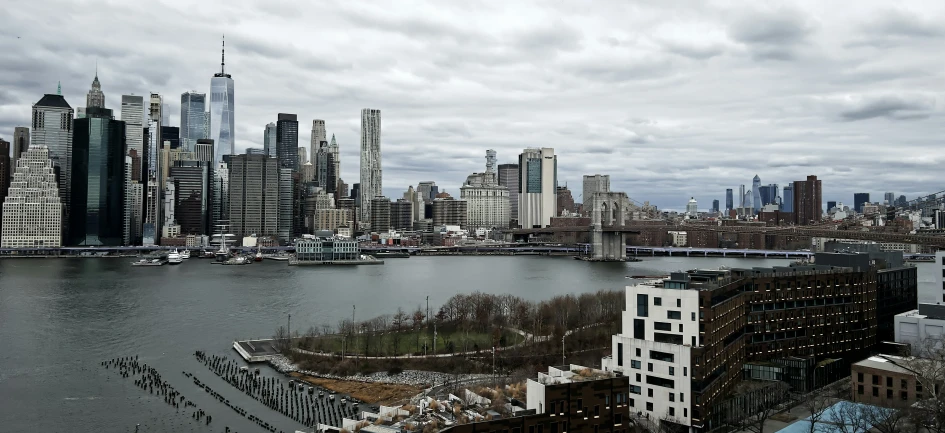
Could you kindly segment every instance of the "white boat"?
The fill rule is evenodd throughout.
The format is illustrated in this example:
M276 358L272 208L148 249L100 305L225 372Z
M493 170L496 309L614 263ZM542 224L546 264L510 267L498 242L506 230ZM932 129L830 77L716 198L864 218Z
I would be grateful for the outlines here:
M180 253L181 259L185 260L190 258L191 257L191 253L189 250L185 250Z
M175 249L170 252L169 252L167 257L168 263L173 265L176 264L180 264L183 260L181 254L176 250L178 249Z

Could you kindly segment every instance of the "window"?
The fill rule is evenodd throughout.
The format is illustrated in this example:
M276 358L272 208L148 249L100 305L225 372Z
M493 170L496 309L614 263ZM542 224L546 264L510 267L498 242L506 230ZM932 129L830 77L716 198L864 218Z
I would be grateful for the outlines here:
M652 363L648 363L648 370L649 372L653 372L653 365Z
M669 375L674 376L675 371L674 367L670 366L669 369Z
M676 299L676 306L677 308L681 308L681 299Z
M872 393L873 397L878 397L879 395L878 388L876 387L872 387Z
M642 353L641 348L636 348L635 351L635 355L638 357L642 356Z
M858 372L860 373L857 373L857 381L859 382L863 382L864 378L864 376L862 372Z
M583 399L581 398L579 398L577 402L578 410L580 411L583 406Z
M886 396L887 399L892 399L893 397L893 392L891 389L887 389Z
M917 381L916 386L916 392L922 392L923 390L922 384L921 383Z
M648 295L638 294L637 297L637 317L648 317Z
M688 372L688 368L684 366L683 369L683 376L687 376Z
M669 393L669 400L670 402L674 402L675 400L674 393Z
M693 336L691 338L691 346L696 347L696 338L697 337Z
M679 394L680 398L680 402L685 402L684 393L681 393Z
M670 417L675 416L675 411L674 407L669 407L669 415L672 416Z
M631 368L636 369L641 369L641 361L637 360L631 360Z
M857 387L857 391L858 395L862 395L864 393L864 389L863 385L858 385Z
M656 306L660 306L662 305L662 301L661 297L654 297L654 305Z
M600 405L595 405L594 410L594 416L599 416L600 414Z
M618 413L617 412L614 416L614 423L615 425L619 425L622 424L622 414Z
M634 325L633 332L634 338L644 340L646 339L645 330L645 319L634 319Z
M681 325L680 323L678 326L678 331L680 332L684 332L683 327L682 323Z
M687 408L683 408L683 417L686 418L688 417L688 412Z
M908 392L906 391L901 391L900 395L902 400L908 400Z
M617 352L617 365L619 366L623 366L623 343L618 343Z
M668 362L674 362L674 354L655 350L649 350L649 357L654 360Z
M893 388L893 378L891 377L887 377L886 380L886 386L891 388L892 386Z
M691 315L691 321L695 321L696 320L695 313L696 312L692 312Z
M653 390L652 388L648 388L647 391L648 391L647 393L648 397L653 397Z
M635 407L635 403L634 399L629 399L628 403L629 407Z
M653 411L653 403L651 402L647 402L646 405L646 410L649 411Z
M909 388L908 387L908 383L906 379L901 379L900 382L900 388L905 389Z
M680 311L670 310L671 311L667 311L667 318L670 319L677 320L681 320L681 313Z
M637 394L640 395L642 391L642 388L639 386L634 385L630 385L629 388L629 392L633 394Z
M652 385L664 387L672 389L674 388L674 380L662 378L654 376L646 375L646 383Z
M611 399L609 394L607 395L605 395L605 404L606 406L610 406L610 399Z
M665 322L654 322L654 329L660 331L671 331L672 329L671 323Z
M874 385L878 385L879 383L879 376L875 375L872 375L872 384Z
M642 381L642 377L640 373L636 373L635 378L637 383L641 383Z

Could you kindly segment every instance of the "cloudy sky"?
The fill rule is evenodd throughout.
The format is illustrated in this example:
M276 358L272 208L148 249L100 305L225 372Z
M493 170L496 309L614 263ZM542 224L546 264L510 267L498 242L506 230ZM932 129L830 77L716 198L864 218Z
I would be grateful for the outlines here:
M383 6L347 1L230 0L125 2L111 1L8 0L0 40L0 137L10 139L14 126L29 124L30 106L62 83L63 94L73 107L83 106L97 64L108 108L120 108L121 94L162 93L172 109L171 125L179 125L179 95L189 89L208 93L211 75L219 69L220 35L227 35L227 70L235 79L237 150L262 146L263 127L283 111L300 117L300 143L308 144L312 119L323 119L342 147L342 178L349 184L357 183L360 108L382 109L384 193L398 198L408 185L431 179L455 195L468 173L483 170L485 149L497 149L500 163L514 162L523 147L554 147L559 158L559 180L567 182L579 201L582 174L611 174L613 189L666 208L682 209L691 195L704 207L759 174L763 183L785 184L814 173L824 181L824 199L851 203L853 192L870 192L877 201L886 190L913 197L945 189L940 168L945 159L942 105L945 1L805 1L789 2L675 1L513 2L479 1L399 1Z

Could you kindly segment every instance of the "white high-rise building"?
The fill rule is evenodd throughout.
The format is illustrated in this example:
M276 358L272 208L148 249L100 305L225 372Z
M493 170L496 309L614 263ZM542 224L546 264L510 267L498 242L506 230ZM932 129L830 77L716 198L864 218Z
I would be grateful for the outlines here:
M488 149L486 152L486 173L492 173L492 174L496 173L497 156L497 152L493 149Z
M375 109L362 109L361 115L360 154L360 221L370 222L371 212L371 201L376 197L383 196L382 187L381 142L381 110Z
M686 214L691 218L696 218L698 215L698 208L697 201L692 196L687 204L686 209Z
M71 199L71 174L74 112L72 108L60 94L45 94L33 107L32 113L31 146L45 147L48 157L56 171L58 186L58 191L63 203L64 216L68 217L68 210Z
M591 202L594 193L603 193L610 192L610 175L605 175L596 174L592 175L583 175L583 188L582 192L583 208L584 212L591 212Z
M631 413L643 412L651 419L657 420L671 416L675 423L692 427L694 414L690 410L694 402L691 388L692 368L692 350L702 346L699 329L700 291L656 285L656 281L651 281L627 287L626 304L622 317L621 333L612 337L612 355L602 360L602 369L606 371L617 371L630 379Z
M221 49L221 71L215 74L211 80L210 119L210 134L209 138L214 140L216 153L213 162L222 162L222 156L226 154L233 155L235 151L234 82L230 74L225 73L225 60L224 53Z
M0 235L0 247L5 248L47 247L52 248L61 247L62 240L63 212L64 207L61 201L54 166L50 158L49 151L45 145L34 144L24 153L20 155L7 196L2 205L2 235Z
M122 121L126 123L125 134L126 145L128 151L135 150L139 156L144 156L143 130L144 120L144 102L142 96L128 95L122 95L121 111L120 115ZM143 157L140 161L144 161Z
M216 163L213 173L212 190L211 221L211 225L220 224L221 221L228 221L230 212L229 183L229 171L227 163Z
M278 225L277 234L280 240L284 242L291 242L294 230L293 209L294 187L292 175L294 171L290 168L280 168L278 171L279 175L278 190Z
M471 231L480 228L490 229L497 228L508 228L510 219L510 204L508 188L498 184L495 173L485 172L487 173L475 173L469 176L460 189L461 193L461 199L467 202L467 229Z
M550 225L550 219L556 214L557 202L557 161L553 148L526 148L519 157L520 176L519 183L521 192L519 196L519 222L522 228L546 227Z
M298 150L298 165L300 170L307 162L309 162L306 148L304 147L299 147ZM313 156L314 158L314 153Z
M327 141L326 134L325 121L320 119L313 120L310 144L310 153L313 159L314 158L323 141Z

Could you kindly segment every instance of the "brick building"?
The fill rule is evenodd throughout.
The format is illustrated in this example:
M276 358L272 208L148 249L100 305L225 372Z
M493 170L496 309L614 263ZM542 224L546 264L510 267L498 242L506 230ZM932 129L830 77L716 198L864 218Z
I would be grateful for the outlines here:
M925 396L931 397L931 392L923 389L922 384L917 381L914 372L908 368L908 359L885 355L873 356L853 364L851 368L851 382L853 401L883 407L899 409L907 408Z
M599 370L571 364L567 366L549 367L547 374L540 373L538 378L527 382L527 410L525 415L474 423L456 425L441 431L451 433L628 433L632 431L629 415L631 398L628 378Z

